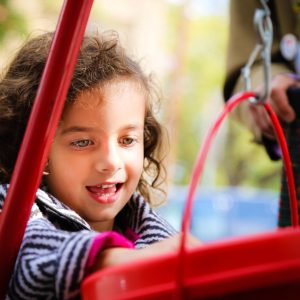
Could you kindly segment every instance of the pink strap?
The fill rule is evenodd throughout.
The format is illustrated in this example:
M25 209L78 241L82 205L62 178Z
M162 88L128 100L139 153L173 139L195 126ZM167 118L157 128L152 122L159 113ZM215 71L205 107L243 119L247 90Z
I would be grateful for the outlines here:
M92 267L95 262L96 256L100 250L103 250L107 248L115 247L134 248L134 246L133 242L129 240L120 234L116 232L112 231L109 232L99 233L94 239L91 246L86 266L85 265L85 270L87 271Z

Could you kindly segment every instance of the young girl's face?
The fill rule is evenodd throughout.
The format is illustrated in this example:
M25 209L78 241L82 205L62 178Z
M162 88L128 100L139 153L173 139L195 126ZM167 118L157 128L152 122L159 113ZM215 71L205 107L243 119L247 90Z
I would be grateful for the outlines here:
M47 177L47 182L51 193L75 211L89 223L93 229L98 231L111 230L115 217L129 200L136 188L143 170L143 154L144 150L143 141L145 110L146 101L145 94L140 86L132 80L120 80L107 83L101 90L97 89L82 93L73 104L68 105L63 114L62 120L58 128L49 156L49 169L50 173Z

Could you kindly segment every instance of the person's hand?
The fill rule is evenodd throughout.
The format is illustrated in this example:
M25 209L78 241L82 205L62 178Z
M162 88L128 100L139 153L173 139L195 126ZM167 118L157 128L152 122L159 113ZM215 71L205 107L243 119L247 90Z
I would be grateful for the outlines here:
M98 253L96 260L96 262L91 270L92 272L103 268L137 261L164 254L178 251L180 243L181 235L176 235L166 239L152 244L147 247L141 249L137 249L119 248L120 247L106 249ZM191 235L187 236L186 244L188 248L192 248L201 245L200 241Z
M286 92L289 87L296 86L300 86L300 83L285 73L274 77L271 83L271 87L270 96L267 100L270 105L280 120L288 123L292 122L295 118L295 113L293 109L289 104L288 99ZM263 135L271 139L275 139L275 133L270 119L262 105L258 105L249 103L249 109L255 122L261 131ZM260 87L257 91L259 94L263 87Z

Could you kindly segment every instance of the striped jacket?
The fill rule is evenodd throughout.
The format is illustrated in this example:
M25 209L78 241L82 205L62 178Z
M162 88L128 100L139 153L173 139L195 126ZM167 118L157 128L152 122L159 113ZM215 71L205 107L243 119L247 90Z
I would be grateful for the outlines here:
M39 189L36 195L36 200L32 208L31 214L12 275L6 300L27 299L78 299L80 284L85 275L85 271L91 248L94 240L99 237L113 239L110 234L94 232L85 220L51 195ZM141 195L135 193L121 213L123 220L128 220L127 224L121 223L117 225L129 227L138 237L134 243L136 248L140 248L164 239L176 233L173 228L150 208ZM8 185L0 185L0 208L2 208L7 191ZM125 246L121 242L120 246Z

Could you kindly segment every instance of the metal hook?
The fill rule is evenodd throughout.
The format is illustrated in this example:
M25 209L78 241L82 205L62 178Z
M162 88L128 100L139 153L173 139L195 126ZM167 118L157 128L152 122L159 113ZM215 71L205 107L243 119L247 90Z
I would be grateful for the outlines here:
M268 97L270 92L271 70L271 50L273 31L272 24L269 13L264 10L260 9L256 11L254 19L254 24L257 31L258 39L259 42L262 46L261 56L263 61L264 83L265 84L263 93L258 98L255 102L259 102L264 103Z
M265 84L263 93L255 98L248 99L251 103L264 103L268 97L270 92L271 70L271 50L273 31L272 23L270 17L270 11L264 0L260 0L264 8L265 9L256 9L254 17L254 25L257 35L257 43L249 58L247 63L242 70L242 74L244 78L245 84L245 90L251 90L251 78L250 80L251 66L253 65L257 56L261 51L261 57L263 61L264 82Z
M262 5L265 12L267 16L270 16L271 12L270 14L270 10L266 2L268 2L268 0L260 0L261 4Z

